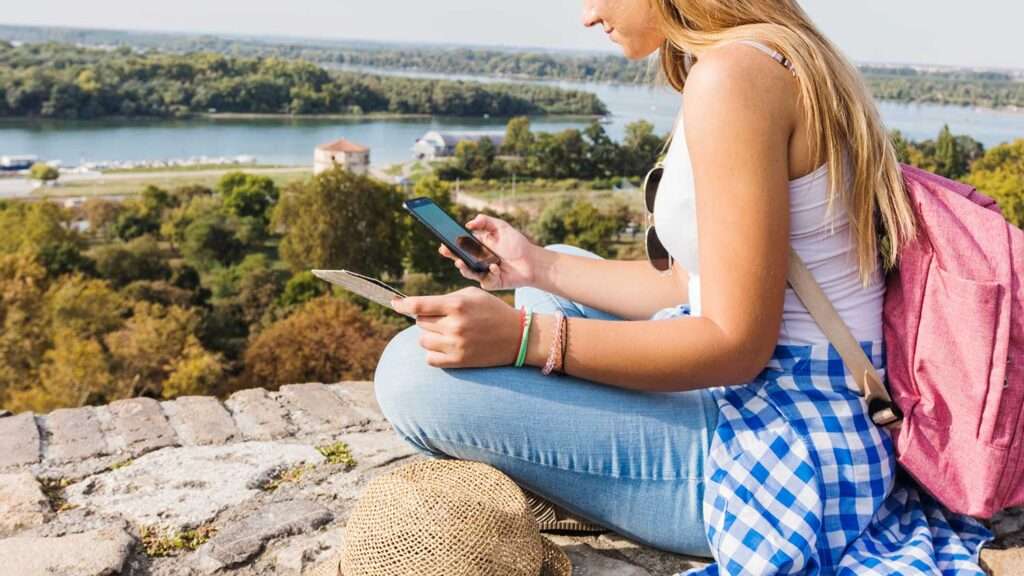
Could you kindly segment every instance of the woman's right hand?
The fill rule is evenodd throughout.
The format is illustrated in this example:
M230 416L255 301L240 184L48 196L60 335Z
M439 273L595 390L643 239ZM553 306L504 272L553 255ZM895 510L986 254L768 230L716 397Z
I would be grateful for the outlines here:
M481 288L489 291L506 290L532 285L534 279L535 255L541 248L531 242L527 237L504 220L485 215L479 214L466 224L466 228L472 232L476 238L498 255L502 262L491 265L487 273L479 273L473 270L443 244L439 248L440 253L453 261L463 277L479 282Z

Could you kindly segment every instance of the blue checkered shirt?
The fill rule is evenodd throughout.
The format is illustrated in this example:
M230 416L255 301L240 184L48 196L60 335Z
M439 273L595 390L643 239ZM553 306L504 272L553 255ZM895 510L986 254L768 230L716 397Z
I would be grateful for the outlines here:
M770 362L752 383L712 390L721 411L705 466L704 521L715 564L686 572L686 576L747 575L984 575L977 561L981 547L993 536L979 521L950 512L897 471L891 438L869 420L865 403L835 348L830 345L802 346L778 345ZM860 342L863 349L884 378L885 356L883 342ZM667 317L690 313L685 305L677 311L659 315Z

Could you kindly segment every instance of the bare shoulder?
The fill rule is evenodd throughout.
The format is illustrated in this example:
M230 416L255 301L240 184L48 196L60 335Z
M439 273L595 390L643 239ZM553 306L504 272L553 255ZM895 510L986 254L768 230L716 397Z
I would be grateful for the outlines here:
M701 55L689 74L684 91L684 108L688 121L719 114L768 116L785 125L793 126L796 119L798 88L790 72L773 59L754 47L734 42L712 49Z

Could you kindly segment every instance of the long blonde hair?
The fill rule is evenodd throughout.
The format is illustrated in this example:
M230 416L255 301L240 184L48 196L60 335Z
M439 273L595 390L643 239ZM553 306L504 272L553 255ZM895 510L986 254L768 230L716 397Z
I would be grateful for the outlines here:
M658 14L662 31L666 39L660 50L660 66L663 79L682 93L688 71L687 58L698 61L701 53L728 42L739 40L754 40L770 46L788 58L795 66L814 165L828 164L830 188L828 210L830 217L837 199L845 203L856 247L861 280L867 286L882 254L882 264L885 271L896 266L900 250L916 236L915 216L906 191L895 150L882 123L876 106L859 72L817 28L795 0L649 0ZM850 164L844 162L844 151L848 151ZM851 186L845 185L852 175Z

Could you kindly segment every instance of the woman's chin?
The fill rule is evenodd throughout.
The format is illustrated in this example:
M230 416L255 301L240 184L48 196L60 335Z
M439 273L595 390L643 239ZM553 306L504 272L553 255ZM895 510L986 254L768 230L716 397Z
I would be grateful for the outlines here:
M630 43L623 43L616 40L611 40L616 44L618 44L624 57L630 60L642 60L657 50L651 50L635 46Z

